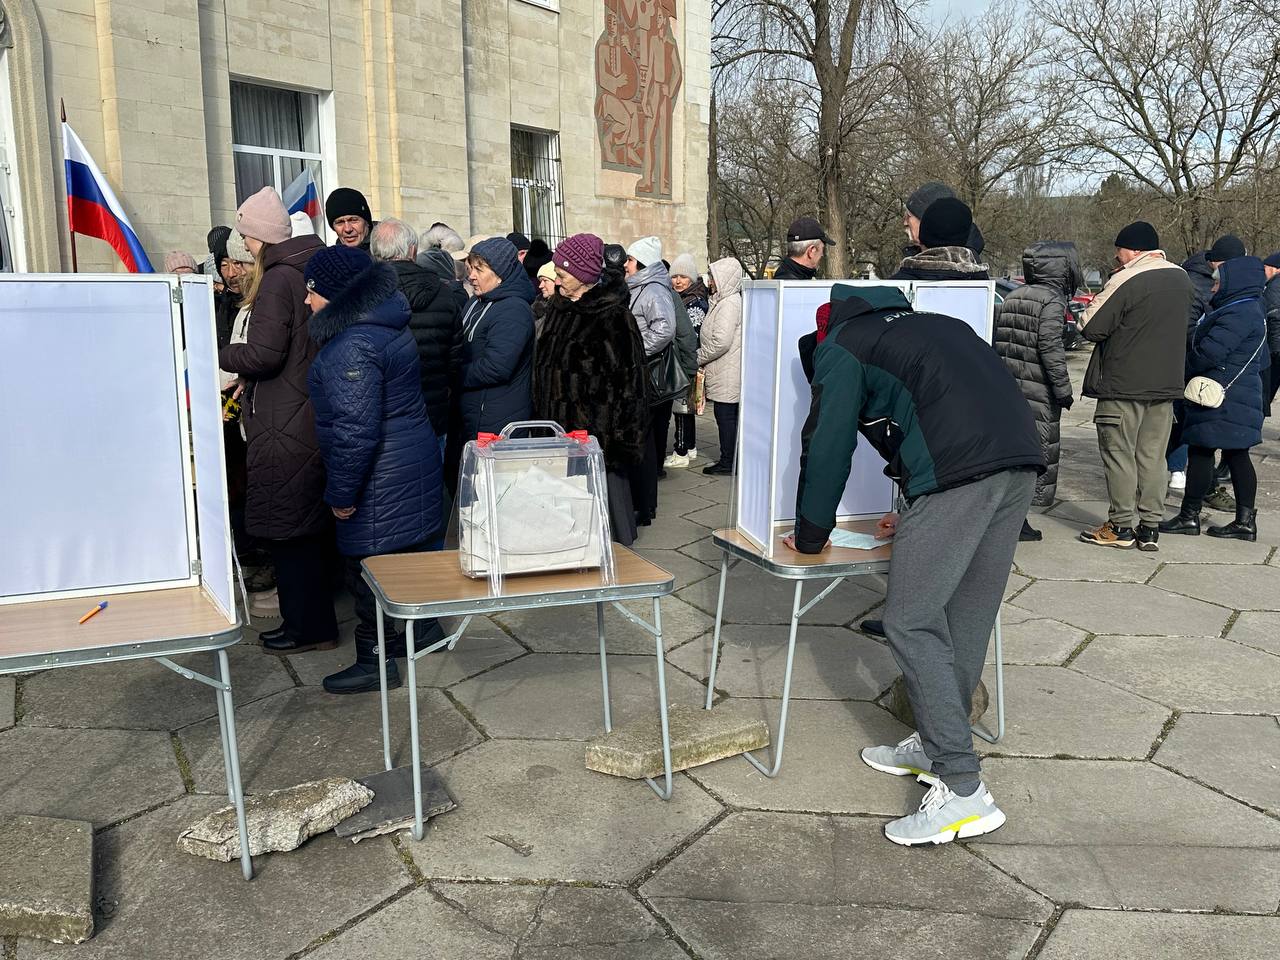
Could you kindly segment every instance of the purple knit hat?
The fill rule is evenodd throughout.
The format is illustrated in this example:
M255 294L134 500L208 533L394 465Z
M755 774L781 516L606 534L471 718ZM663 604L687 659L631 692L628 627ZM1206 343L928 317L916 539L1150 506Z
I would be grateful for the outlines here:
M558 245L553 254L553 262L555 266L565 270L582 282L589 285L594 284L599 280L603 270L603 242L599 237L588 233L581 233L569 237Z

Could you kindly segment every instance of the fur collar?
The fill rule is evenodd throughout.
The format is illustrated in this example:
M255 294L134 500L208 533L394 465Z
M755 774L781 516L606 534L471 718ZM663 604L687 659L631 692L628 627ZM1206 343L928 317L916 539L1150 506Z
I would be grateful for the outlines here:
M972 251L968 247L960 246L945 246L925 249L916 255L903 259L901 269L908 270L937 271L942 270L963 273L980 273L988 271L987 265L977 263Z
M309 332L318 345L322 346L353 325L367 323L390 326L408 322L408 306L398 289L398 279L394 268L386 263L378 262L360 274L334 299L323 309L313 315L309 323Z

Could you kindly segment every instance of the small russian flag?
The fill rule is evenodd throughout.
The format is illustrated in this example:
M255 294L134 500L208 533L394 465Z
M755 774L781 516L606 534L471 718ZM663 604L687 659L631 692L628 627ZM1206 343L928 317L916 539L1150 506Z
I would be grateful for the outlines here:
M62 125L69 221L72 232L104 240L112 246L131 273L150 273L154 270L138 238L114 193L81 141L68 124L64 121Z
M313 219L320 215L320 207L318 190L309 164L303 169L302 173L287 186L283 193L282 199L290 215L300 212Z

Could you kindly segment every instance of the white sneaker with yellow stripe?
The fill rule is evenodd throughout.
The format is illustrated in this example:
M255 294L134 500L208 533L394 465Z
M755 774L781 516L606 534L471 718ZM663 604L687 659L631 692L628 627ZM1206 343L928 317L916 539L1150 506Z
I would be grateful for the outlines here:
M915 732L894 746L877 746L864 748L860 755L864 763L875 770L897 776L915 775L922 783L932 784L938 781L932 773L932 762L924 752L919 732Z
M991 794L982 782L971 796L963 797L956 795L943 781L938 781L926 792L917 812L885 824L885 835L892 842L906 846L947 843L955 839L971 838L992 832L1005 824L1006 816L995 804Z

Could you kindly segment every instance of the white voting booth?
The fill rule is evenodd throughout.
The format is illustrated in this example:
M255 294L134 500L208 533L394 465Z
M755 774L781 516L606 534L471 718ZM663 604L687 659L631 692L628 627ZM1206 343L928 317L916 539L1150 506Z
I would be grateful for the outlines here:
M966 321L986 342L991 343L994 305L994 283L987 281L871 281L746 281L743 286L744 307L741 399L733 521L737 531L768 555L776 548L778 533L791 530L794 524L801 446L801 431L810 410L811 392L799 359L799 338L815 330L817 308L830 301L832 286L899 286L917 310L946 314ZM884 475L885 461L863 440L855 452L849 481L837 512L838 521L877 518L893 508L894 484Z

